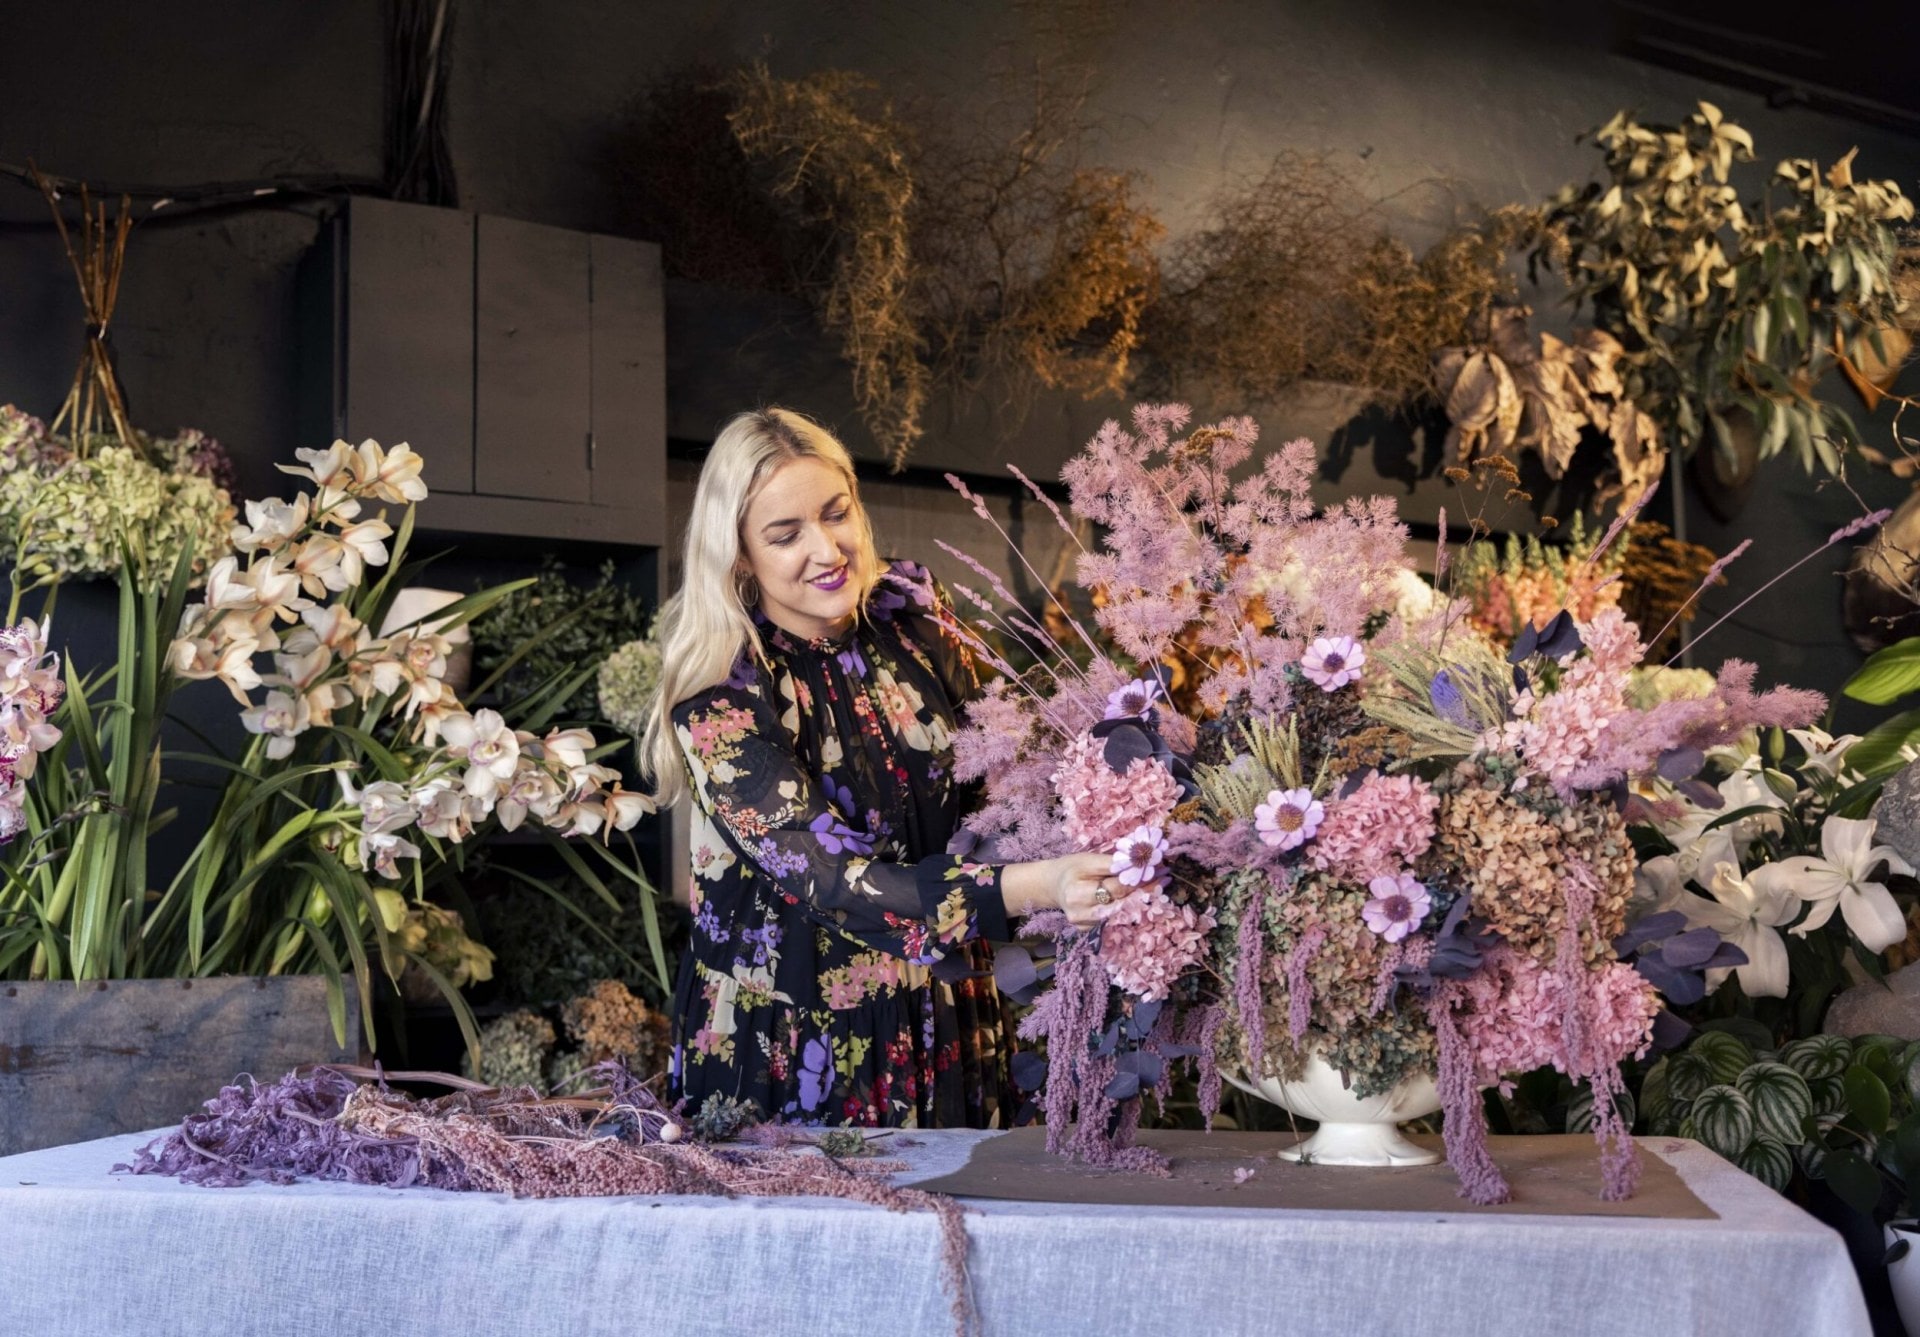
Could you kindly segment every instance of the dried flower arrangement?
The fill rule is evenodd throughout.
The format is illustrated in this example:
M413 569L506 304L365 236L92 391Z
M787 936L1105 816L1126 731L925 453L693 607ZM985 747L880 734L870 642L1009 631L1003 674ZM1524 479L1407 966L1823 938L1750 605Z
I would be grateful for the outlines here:
M1591 1086L1609 1195L1630 1194L1637 1164L1617 1107L1621 1059L1648 1051L1662 1001L1646 974L1616 954L1637 863L1622 804L1634 785L1656 775L1684 784L1713 748L1755 724L1803 725L1821 706L1809 692L1754 692L1752 666L1731 662L1699 691L1652 701L1629 692L1647 647L1616 607L1524 625L1509 651L1477 635L1451 598L1406 616L1398 612L1406 536L1388 499L1353 499L1321 511L1309 500L1315 449L1292 441L1236 483L1258 433L1246 418L1188 431L1184 407L1136 408L1131 432L1111 422L1064 471L1075 515L1105 527L1104 541L1080 560L1080 582L1103 593L1095 617L1115 651L1066 617L1071 656L979 566L993 597L955 586L1003 636L1026 644L1038 667L1006 677L972 708L956 746L956 773L985 781L986 805L968 824L975 857L1022 859L1082 850L1111 851L1115 875L1143 887L1091 933L1072 932L1058 915L1035 916L1028 931L1055 940L1050 964L1021 949L999 954L1002 987L1036 1002L1020 1032L1047 1045L1043 1102L1052 1147L1104 1163L1152 1170L1155 1157L1132 1143L1143 1091L1167 1092L1172 1059L1196 1060L1203 1112L1217 1109L1223 1073L1291 1079L1317 1060L1363 1095L1433 1076L1446 1111L1447 1150L1469 1197L1498 1202L1508 1189L1486 1150L1481 1088L1546 1063ZM1194 714L1173 711L1156 666L1190 643L1218 656L1201 665ZM1645 494L1593 546L1599 562L1646 500ZM979 626L958 625L984 657L997 658ZM1722 943L1701 960L1745 960Z

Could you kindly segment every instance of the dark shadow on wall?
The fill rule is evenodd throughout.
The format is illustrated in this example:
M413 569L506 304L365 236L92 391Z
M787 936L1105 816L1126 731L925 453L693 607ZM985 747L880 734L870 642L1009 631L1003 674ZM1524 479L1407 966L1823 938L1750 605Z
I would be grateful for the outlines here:
M1440 405L1422 405L1409 410L1370 406L1334 431L1321 463L1320 478L1337 484L1357 470L1355 491L1372 491L1384 484L1398 484L1411 497L1422 483L1438 478L1446 466L1448 419ZM1564 478L1551 478L1537 452L1523 451L1517 460L1521 489L1529 500L1508 502L1502 494L1487 497L1487 519L1497 528L1508 527L1495 520L1502 512L1513 515L1518 504L1537 520L1548 515L1561 518L1593 509L1611 457L1607 441L1596 432L1586 432ZM1478 495L1472 484L1464 484L1463 500L1477 505Z

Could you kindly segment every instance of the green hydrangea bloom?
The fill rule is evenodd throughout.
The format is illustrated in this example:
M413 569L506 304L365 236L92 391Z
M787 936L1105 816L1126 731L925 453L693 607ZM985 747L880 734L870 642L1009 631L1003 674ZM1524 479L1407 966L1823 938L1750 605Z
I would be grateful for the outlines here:
M192 430L171 438L140 437L146 456L110 436L97 435L75 444L50 434L42 423L12 406L0 406L0 541L59 578L113 577L120 571L123 541L133 547L143 583L158 585L167 581L183 550L194 552L196 574L228 550L235 509L225 482L230 472L216 442Z
M636 738L645 731L647 719L660 685L662 664L661 650L657 642L650 636L628 642L613 653L599 669L597 684L602 718Z

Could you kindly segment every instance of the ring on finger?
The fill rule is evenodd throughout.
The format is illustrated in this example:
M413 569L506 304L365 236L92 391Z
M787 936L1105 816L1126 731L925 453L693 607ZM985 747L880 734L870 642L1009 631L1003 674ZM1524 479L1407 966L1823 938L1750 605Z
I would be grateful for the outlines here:
M1112 894L1105 885L1101 884L1097 886L1093 896L1094 904L1105 906L1113 900Z

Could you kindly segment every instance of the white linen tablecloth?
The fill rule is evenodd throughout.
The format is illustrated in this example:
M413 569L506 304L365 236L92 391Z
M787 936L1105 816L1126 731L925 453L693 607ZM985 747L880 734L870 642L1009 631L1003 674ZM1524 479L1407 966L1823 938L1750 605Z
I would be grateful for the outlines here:
M949 1333L953 1328L940 1281L936 1218L820 1199L641 1198L541 1200L317 1183L215 1190L108 1172L150 1133L0 1158L0 1334L10 1337L305 1337L320 1333L484 1337ZM1719 1221L1233 1209L1085 1207L976 1200L968 1218L973 1296L987 1337L1039 1334L1383 1334L1542 1337L1565 1333L1850 1337L1870 1331L1863 1299L1839 1236L1696 1144L1658 1138L1646 1141L1720 1217ZM919 1145L886 1148L914 1166L901 1183L957 1169L980 1132L911 1133Z

